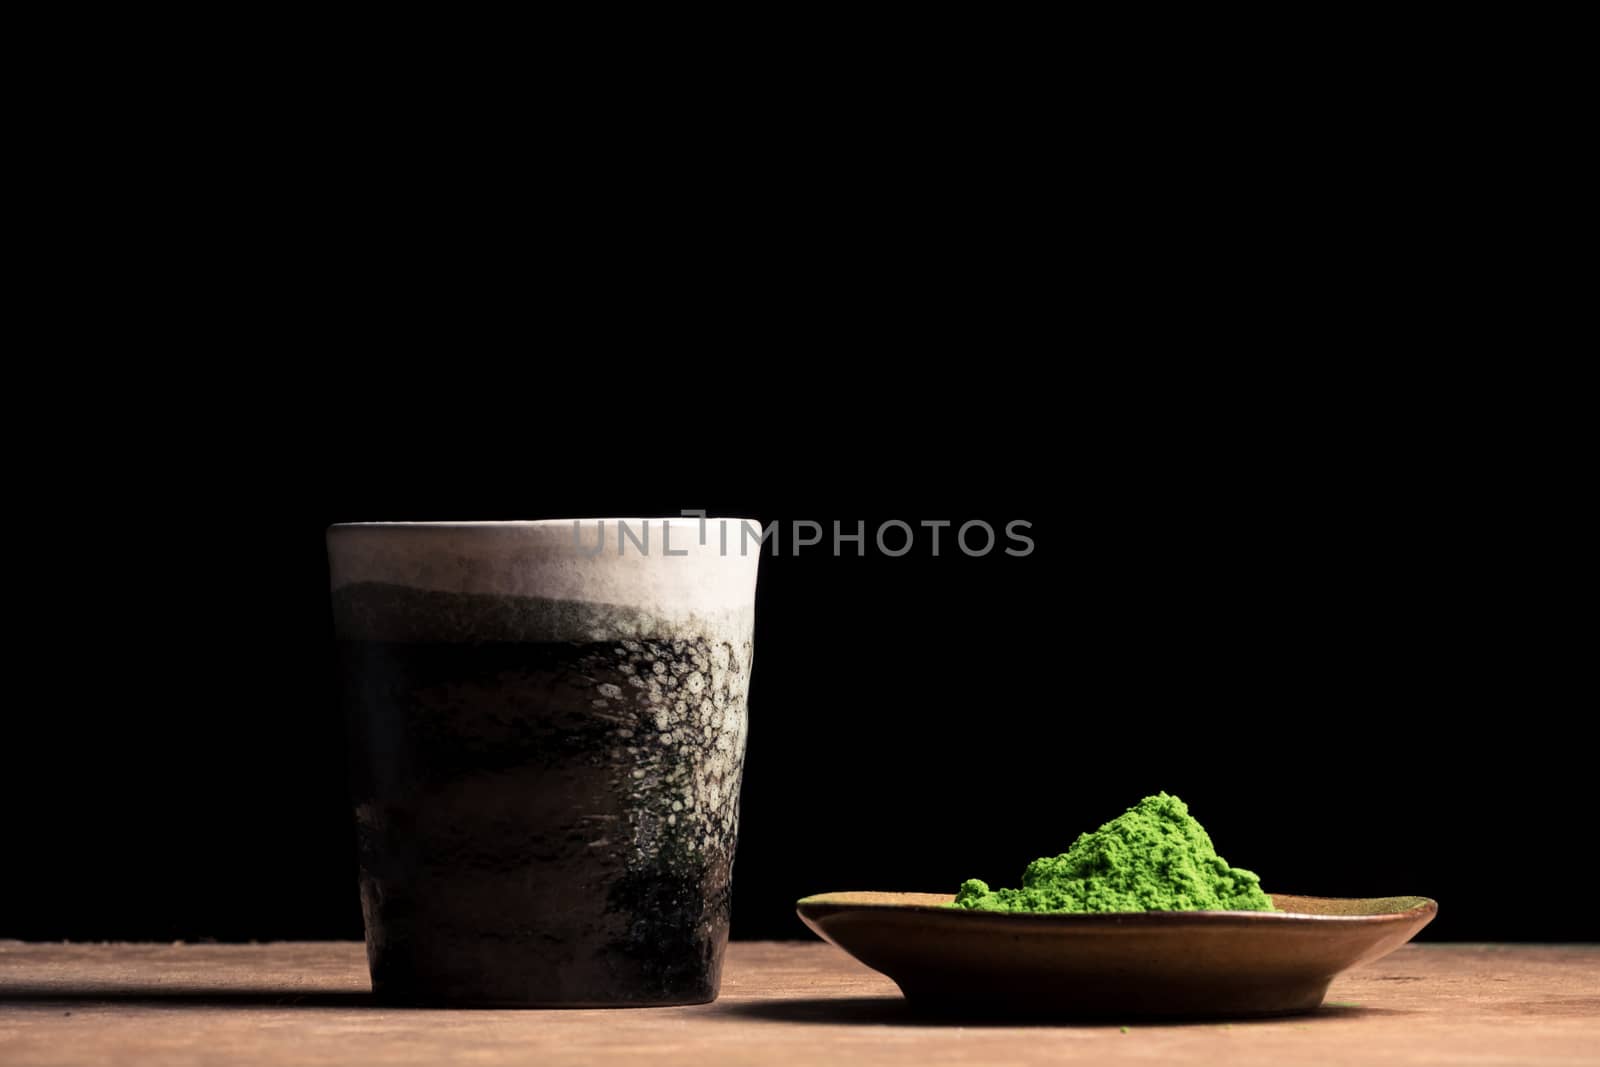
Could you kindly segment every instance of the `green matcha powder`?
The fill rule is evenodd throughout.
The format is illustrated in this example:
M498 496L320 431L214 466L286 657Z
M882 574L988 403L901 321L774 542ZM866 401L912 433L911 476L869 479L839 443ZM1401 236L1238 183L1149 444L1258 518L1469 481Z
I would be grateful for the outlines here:
M1261 890L1257 874L1229 866L1216 852L1211 839L1181 799L1163 792L1147 798L1092 833L1083 833L1065 854L1033 860L1023 874L1021 888L992 890L981 879L964 881L952 906L980 910L1023 912L1128 912L1152 910L1274 910L1270 898Z

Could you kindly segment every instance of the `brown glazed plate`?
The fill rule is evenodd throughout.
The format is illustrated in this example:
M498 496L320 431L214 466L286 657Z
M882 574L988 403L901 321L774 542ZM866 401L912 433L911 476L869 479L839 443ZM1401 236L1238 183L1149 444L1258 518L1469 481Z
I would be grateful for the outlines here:
M1436 915L1437 903L1421 896L1353 899L1271 894L1276 911L1167 911L1085 914L1003 913L947 908L951 894L842 892L805 897L796 904L801 919L821 937L895 981L912 1005L943 1013L1048 1017L1151 1018L1236 1018L1304 1013L1318 1008L1332 979L1346 969L1381 958L1410 939Z

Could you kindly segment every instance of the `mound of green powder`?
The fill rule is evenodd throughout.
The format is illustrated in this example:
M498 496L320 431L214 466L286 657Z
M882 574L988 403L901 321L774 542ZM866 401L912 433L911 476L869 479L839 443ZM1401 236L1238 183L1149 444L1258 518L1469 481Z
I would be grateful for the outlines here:
M1024 871L1021 888L992 890L981 879L964 881L952 906L980 910L1035 912L1127 912L1153 910L1274 910L1255 873L1229 866L1216 852L1208 833L1189 813L1184 801L1163 792L1147 798L1092 833L1083 833L1065 854L1033 860Z

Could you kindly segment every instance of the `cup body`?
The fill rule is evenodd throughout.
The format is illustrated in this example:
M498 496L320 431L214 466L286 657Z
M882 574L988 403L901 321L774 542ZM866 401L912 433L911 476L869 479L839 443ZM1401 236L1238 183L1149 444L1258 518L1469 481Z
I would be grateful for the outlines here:
M509 523L391 523L338 525L327 531L341 681L351 740L351 789L358 831L361 896L374 992L386 1002L448 1005L607 1006L701 1003L716 998L726 940L746 732L758 546L743 553L739 520L590 519Z

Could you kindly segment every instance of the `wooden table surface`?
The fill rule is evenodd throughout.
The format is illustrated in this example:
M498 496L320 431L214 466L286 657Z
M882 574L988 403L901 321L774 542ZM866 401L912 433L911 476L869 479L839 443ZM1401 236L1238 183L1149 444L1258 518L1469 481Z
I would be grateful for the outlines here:
M1600 1064L1600 946L1408 945L1380 962L1337 979L1321 1012L1274 1021L1171 1025L973 1025L924 1020L909 1012L891 982L822 943L734 943L729 949L721 999L707 1006L631 1010L465 1011L387 1009L370 1004L363 947L348 942L238 945L31 944L0 941L0 1064L363 1064L602 1064L626 1061L655 1064L846 1063L999 1065L1051 1061L1199 1063Z

